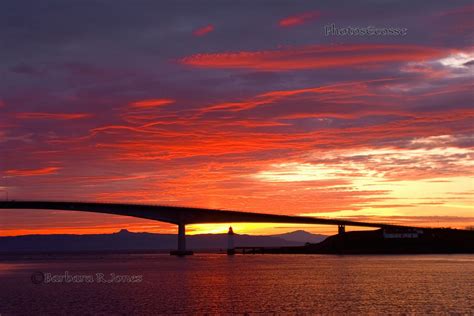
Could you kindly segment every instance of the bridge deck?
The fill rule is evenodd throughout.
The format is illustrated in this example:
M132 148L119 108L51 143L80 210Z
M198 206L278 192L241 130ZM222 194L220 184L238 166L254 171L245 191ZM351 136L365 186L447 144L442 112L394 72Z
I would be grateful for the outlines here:
M360 222L345 220L309 217L247 212L198 208L193 208L173 206L114 203L50 201L0 201L0 209L32 209L51 210L80 211L118 215L128 216L165 222L176 224L192 224L246 222L263 223L283 223L306 224L333 225L338 225L381 228L407 228L406 226L394 225L382 223L364 222Z

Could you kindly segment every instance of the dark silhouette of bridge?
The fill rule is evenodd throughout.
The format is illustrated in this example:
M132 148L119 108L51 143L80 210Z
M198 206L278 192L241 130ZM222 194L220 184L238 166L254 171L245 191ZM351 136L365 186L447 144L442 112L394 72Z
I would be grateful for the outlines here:
M339 229L339 234L345 233L345 226L352 226L382 228L411 228L411 227L381 223L363 222L312 217L283 215L210 209L160 205L128 204L118 203L81 202L51 201L0 201L0 209L17 209L79 211L128 216L170 223L178 225L178 250L171 253L178 255L192 254L192 252L186 250L185 231L185 225L190 224L227 223L245 222L262 223L314 224L323 225L337 225Z

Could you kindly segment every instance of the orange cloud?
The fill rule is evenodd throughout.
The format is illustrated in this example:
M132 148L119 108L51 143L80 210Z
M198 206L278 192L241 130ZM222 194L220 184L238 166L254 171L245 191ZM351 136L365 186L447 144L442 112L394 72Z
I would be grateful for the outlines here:
M46 168L32 169L11 169L6 171L6 174L10 176L40 176L45 175L56 174L58 170L62 169L58 167L44 167Z
M162 106L170 104L175 103L175 100L171 99L147 99L145 100L137 101L130 103L130 106L136 108L148 108Z
M16 117L20 119L43 119L64 120L69 120L80 119L90 117L93 115L86 113L56 113L34 112L22 112L16 114Z
M282 50L252 51L221 53L198 54L189 56L181 59L180 63L194 67L213 68L228 68L282 71L289 70L343 67L381 63L400 62L410 62L427 60L437 58L444 56L448 53L446 49L442 49L423 46L408 45L370 44L346 44L333 46L323 45L317 45L287 48Z
M279 21L279 26L282 27L290 27L297 26L317 18L321 15L319 11L311 11L313 12L308 12L297 15L291 16L284 18Z
M219 124L206 120L197 122L192 120L179 122L180 130L173 129L168 126L149 124L138 126L105 126L91 130L92 135L96 137L103 133L115 136L108 140L95 143L95 148L109 152L112 160L132 160L136 161L169 160L208 156L220 157L240 155L252 155L275 150L286 151L289 156L328 147L342 149L363 147L378 142L383 142L388 139L419 138L457 133L467 133L472 131L472 111L464 110L435 112L431 113L399 112L395 109L368 109L364 111L352 113L355 118L365 115L400 115L396 120L365 126L347 126L343 128L336 129L328 125L313 131L309 131L288 133L284 130L266 131L253 131L248 129L260 126L259 121L236 121L240 123L233 125L226 122ZM302 119L320 116L316 114L302 112L300 116L296 114L280 117L280 119ZM124 137L130 132L136 133L132 139ZM449 172L465 172L465 168L458 168ZM327 112L326 116L337 116L337 113ZM226 125L225 131L221 128ZM349 113L347 118L351 118Z
M210 24L209 25L199 28L193 31L193 35L199 37L204 36L213 31L214 31L214 26Z

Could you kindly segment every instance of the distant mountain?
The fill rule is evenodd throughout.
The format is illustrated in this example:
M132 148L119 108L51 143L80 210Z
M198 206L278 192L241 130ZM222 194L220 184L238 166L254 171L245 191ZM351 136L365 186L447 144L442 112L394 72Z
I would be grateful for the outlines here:
M163 251L171 250L177 248L177 236L173 234L133 233L126 230L121 230L120 232L111 234L77 235L70 234L56 235L30 235L6 237L0 237L0 253L53 252L105 251L142 251L146 250ZM283 247L300 246L305 244L307 241L314 242L320 241L321 235L315 235L302 231L293 232L293 233L271 236L234 235L234 246ZM202 234L200 235L188 235L186 240L188 249L199 250L213 250L226 249L227 245L227 234Z
M273 237L276 237L289 241L304 243L317 243L321 242L327 238L327 236L325 235L318 234L314 234L307 232L303 230L299 230L291 232L277 235L273 235Z

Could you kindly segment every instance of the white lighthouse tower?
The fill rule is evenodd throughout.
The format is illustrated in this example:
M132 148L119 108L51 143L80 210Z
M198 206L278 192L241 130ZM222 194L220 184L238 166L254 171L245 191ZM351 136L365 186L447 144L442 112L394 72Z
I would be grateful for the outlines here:
M230 225L228 233L228 237L227 254L229 255L233 255L235 254L234 241L234 233L232 228Z

